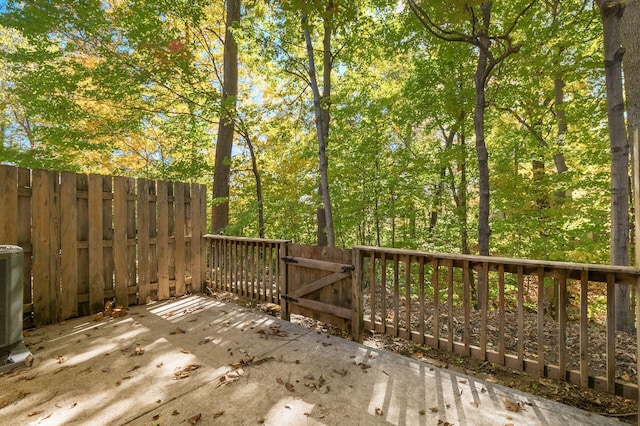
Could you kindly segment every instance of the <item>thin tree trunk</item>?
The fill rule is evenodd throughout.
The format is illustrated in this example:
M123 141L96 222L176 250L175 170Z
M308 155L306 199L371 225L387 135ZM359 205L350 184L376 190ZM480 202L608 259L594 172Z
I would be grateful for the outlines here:
M622 45L625 49L623 65L627 118L627 124L631 140L629 141L632 152L637 148L637 139L639 136L640 130L640 2L637 0L627 0L624 13L621 24L621 33ZM640 248L635 242L636 238L631 238L636 254L635 258L638 259L638 254L637 252ZM634 233L640 232L640 229L632 229ZM639 197L640 194L635 193L632 197ZM633 214L638 215L640 211L634 211ZM638 261L635 266L638 267Z
M623 82L622 77L622 58L625 50L620 45L620 25L624 9L624 1L617 1L597 0L603 22L604 42L604 57L606 84L608 121L611 150L611 243L610 262L614 265L628 265L629 219L628 187L629 183L628 174L629 151L624 116ZM616 283L616 328L620 330L633 330L633 321L631 313L628 286Z
M256 185L256 193L258 208L258 224L259 238L265 238L264 227L264 206L262 192L262 187L261 178L258 167L254 147L248 134L245 130L243 135L248 147L250 153L252 168L253 173Z
M308 74L314 98L314 106L318 144L320 183L319 194L323 200L324 228L326 235L326 246L335 247L335 241L333 221L329 187L327 146L328 142L330 114L329 113L331 86L331 69L332 65L331 46L331 33L333 6L333 1L329 0L323 19L324 27L323 46L324 50L323 63L323 91L321 95L318 83L315 62L315 57L306 11L302 11L302 21L308 57ZM322 214L318 211L318 244L321 245L322 223Z
M234 128L234 117L235 113L238 82L238 48L232 32L232 26L240 21L240 0L227 0L227 8L226 27L224 49L223 92L222 96L223 100L231 99L230 105L225 102L221 115L216 144L215 163L213 191L212 222L212 233L223 233L229 222L229 196L230 160L233 146Z

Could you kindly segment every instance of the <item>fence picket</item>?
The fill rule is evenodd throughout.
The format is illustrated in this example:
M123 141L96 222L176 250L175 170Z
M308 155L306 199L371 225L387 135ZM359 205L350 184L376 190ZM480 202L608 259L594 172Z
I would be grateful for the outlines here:
M78 316L78 302L79 298L78 277L78 221L76 197L77 197L77 181L75 173L67 172L61 173L60 203L61 231L61 283L63 287L64 298L62 299L61 312L62 319ZM73 202L68 202L65 200L73 200Z
M0 206L3 206L0 210L0 245L18 245L18 170L14 167L0 165Z

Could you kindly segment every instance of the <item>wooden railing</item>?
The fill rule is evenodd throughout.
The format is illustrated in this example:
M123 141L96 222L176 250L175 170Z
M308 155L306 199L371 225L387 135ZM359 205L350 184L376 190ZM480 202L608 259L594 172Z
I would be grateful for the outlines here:
M553 378L622 395L629 398L637 398L637 384L619 368L616 355L616 338L636 340L634 355L638 360L637 335L615 332L615 283L638 288L640 270L635 268L446 254L368 247L354 247L354 258L361 285L363 320L365 329L412 341L540 376ZM489 283L479 295L486 309L476 310L475 284L479 280ZM557 304L553 307L549 295L554 296L553 291L557 293ZM603 342L603 354L598 354L596 342ZM594 306L601 306L602 313L593 312ZM638 371L637 364L630 367L629 371Z
M288 255L286 250L288 241L234 237L229 237L208 234L204 237L208 248L209 270L210 283L212 290L225 291L259 301L279 304L281 294L283 294L284 273L285 269L280 259Z
M627 398L638 398L638 339L635 333L624 333L615 330L615 283L630 286L639 295L640 270L628 267L538 261L435 253L359 246L352 249L353 291L343 295L352 299L351 330L355 340L361 340L366 330L406 339L427 346L474 358L538 376L556 379L621 395ZM289 245L287 240L268 240L207 235L210 284L214 290L230 292L257 300L281 304L283 318L288 316L287 302L283 297L287 284L287 266L281 259L286 256ZM626 348L625 356L617 356L616 349L621 353ZM479 287L478 281L488 285Z

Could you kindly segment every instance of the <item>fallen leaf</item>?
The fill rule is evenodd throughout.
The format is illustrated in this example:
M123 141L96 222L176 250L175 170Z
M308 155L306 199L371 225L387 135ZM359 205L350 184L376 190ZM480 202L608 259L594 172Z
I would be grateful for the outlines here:
M477 402L473 401L472 403L471 401L471 405L476 408L478 408L479 404Z
M180 414L178 410L173 410L172 414L170 415L175 416Z
M330 386L326 386L325 392L324 393L326 394L330 392L331 388Z
M156 364L156 368L159 368L163 366L163 362L158 363L160 364Z
M159 399L155 401L157 402L155 403L160 404L161 403L161 399Z
M431 412L436 413L439 411L438 407L434 407L430 408Z
M179 327L177 327L168 334L172 335L177 334L183 334L187 332L183 329Z
M285 382L285 387L288 391L293 392L295 391L295 389L293 385L291 383L287 382L286 384Z
M42 414L45 411L41 410L36 410L38 411L35 411L28 413L29 418L30 417Z
M348 373L346 369L342 369L338 370L334 369L333 371L337 374L343 377L347 375L347 373Z
M217 418L223 415L225 411L223 410L221 411L216 412L213 416L215 418Z
M383 414L383 410L377 407L375 409L375 414L378 415L382 416Z
M419 413L420 415L424 415L426 414L426 410L425 409L421 409L420 411L419 409Z
M145 349L141 347L136 347L135 350L135 355L141 355L145 353Z
M458 381L460 382L458 383L465 384L467 383L467 380L465 379L463 379Z
M182 349L181 352L185 354L191 354L191 353L190 351L186 349Z
M201 419L201 413L199 413L193 416L188 419L188 422L193 425L198 423Z
M276 378L276 381L277 383L282 385L283 383L284 385L284 381L280 378L278 378L280 377Z
M503 397L503 401L505 405L505 408L509 411L515 412L519 412L521 408L521 407L518 403L514 402L509 399L505 397Z
M152 419L153 420L158 420L160 418L160 414L157 414L153 416Z

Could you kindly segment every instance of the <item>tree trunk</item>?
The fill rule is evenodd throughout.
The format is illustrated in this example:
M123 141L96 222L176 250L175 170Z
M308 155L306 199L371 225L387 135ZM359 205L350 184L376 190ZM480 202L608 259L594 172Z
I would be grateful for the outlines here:
M487 52L490 46L490 41L488 34L491 15L491 2L483 2L481 6L482 14L481 30L479 36L479 42L484 48L479 48L477 67L474 78L475 88L475 104L474 119L475 143L479 174L479 200L478 227L478 238L479 254L483 256L489 256L489 249L490 229L489 225L490 195L488 152L485 141L484 125L486 104L486 82L488 75L488 59ZM477 308L481 310L486 307L488 284L483 276L479 273L477 291Z
M331 53L331 30L332 24L333 2L329 0L323 19L324 26L323 45L324 50L323 63L323 91L321 95L318 83L315 62L315 58L306 11L302 11L302 25L304 33L308 58L308 72L310 83L314 98L314 108L318 146L320 181L319 194L323 203L323 212L318 211L318 245L323 245L322 233L326 233L326 245L334 248L335 242L333 221L329 187L327 146L328 142L330 117L329 112L330 103L332 58ZM322 220L324 220L324 227L322 227Z
M621 37L622 45L625 49L625 53L623 65L624 77L624 86L626 97L627 124L634 148L638 150L638 138L640 138L640 0L627 0L624 13L621 24ZM628 319L629 323L633 323L633 302L638 303L634 297L629 302L629 308ZM629 330L634 326L631 324L627 324ZM640 194L634 193L633 197L639 197ZM635 251L640 249L636 244ZM634 212L637 216L640 212L636 211ZM636 228L635 233L640 232Z
M232 32L232 26L240 21L240 0L227 0L227 10L225 39L223 55L224 59L223 78L223 106L217 135L213 191L212 228L213 233L223 233L229 222L229 194L230 162L233 144L234 130L234 117L235 113L238 82L238 48Z
M622 58L625 50L620 45L620 26L624 8L624 1L597 0L603 24L604 42L604 57L606 84L607 108L611 153L611 243L610 262L614 265L628 265L629 219L629 202L628 198L629 190L628 160L629 152L624 117L623 83L622 76ZM616 283L616 328L620 330L633 330L633 319L631 313L628 286Z
M478 234L479 254L485 256L489 256L489 240L490 236L489 217L490 192L489 181L489 176L488 153L485 141L484 125L486 104L485 93L488 68L488 58L486 52L490 46L490 40L488 36L488 31L491 15L491 2L483 2L481 6L482 12L482 29L479 36L479 41L485 49L478 49L478 61L474 79L475 87L475 101L474 126L476 142L475 143L478 162L479 174L479 199Z
M256 185L256 193L258 208L258 228L259 238L265 238L264 227L264 206L262 192L262 185L261 178L258 167L254 148L251 139L247 133L245 133L244 138L247 144L250 153L252 168Z

